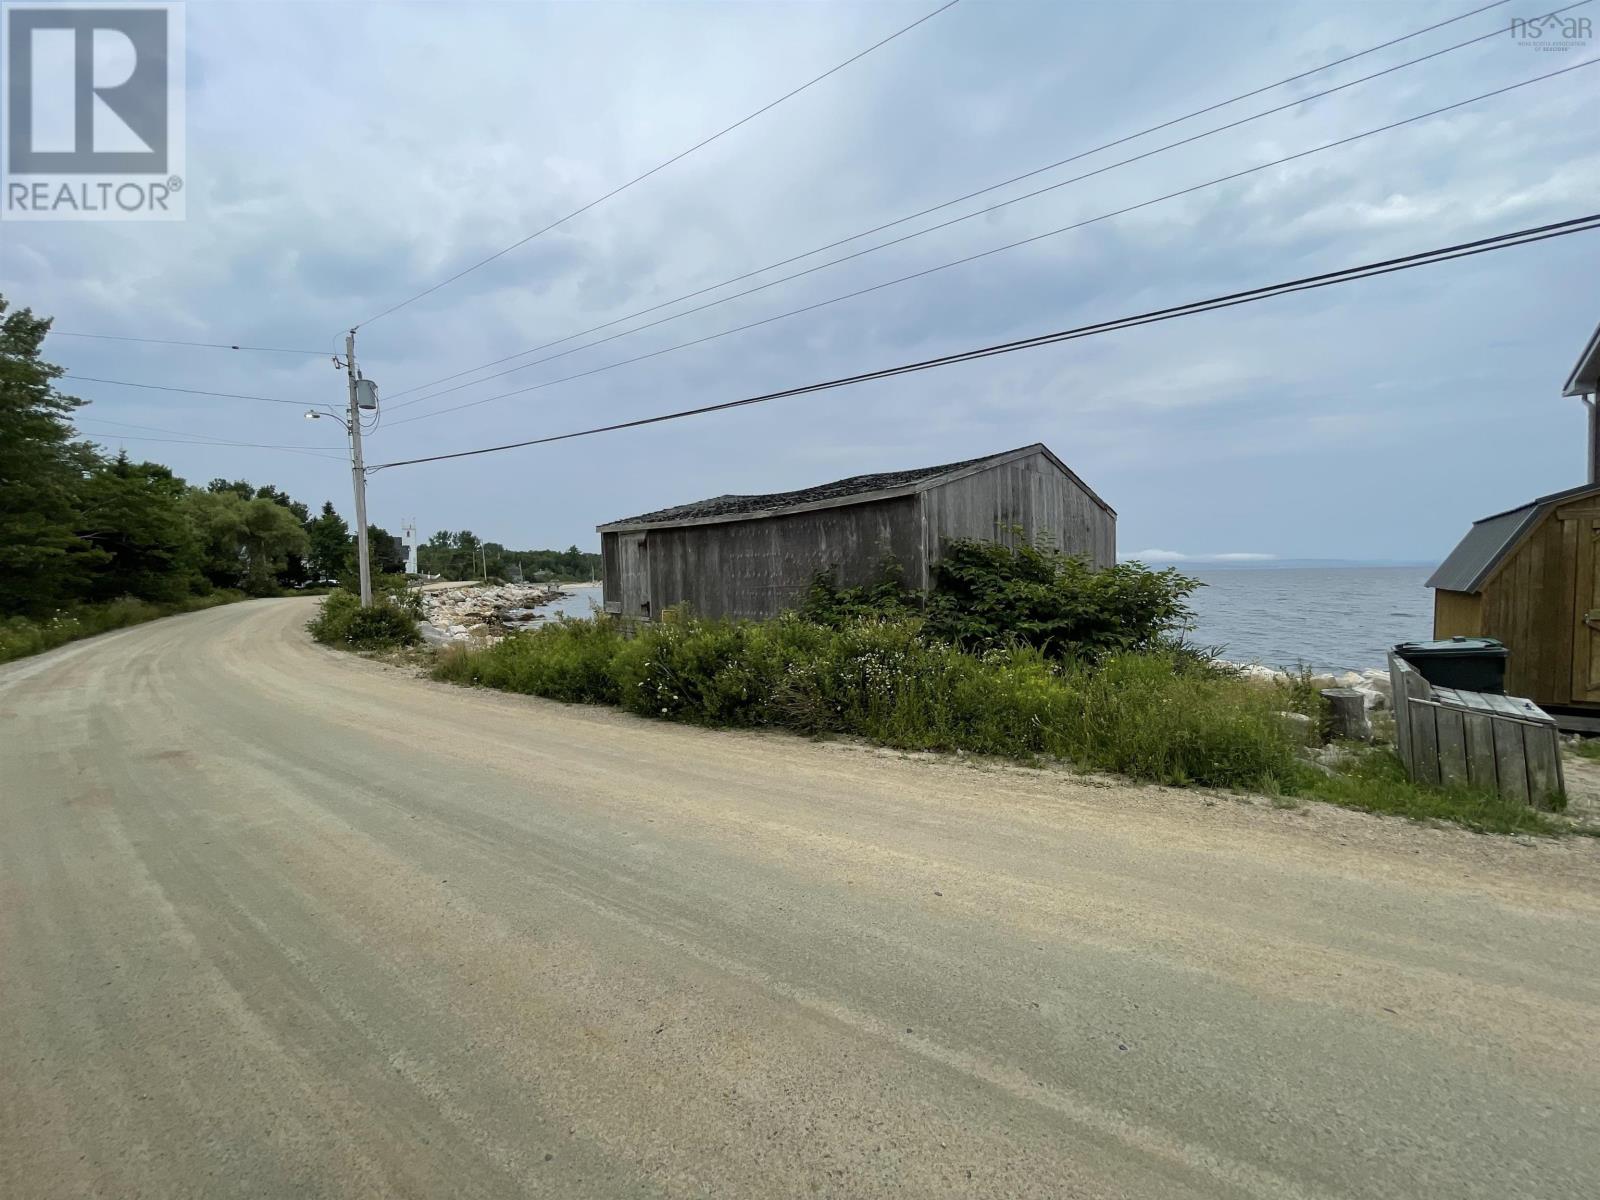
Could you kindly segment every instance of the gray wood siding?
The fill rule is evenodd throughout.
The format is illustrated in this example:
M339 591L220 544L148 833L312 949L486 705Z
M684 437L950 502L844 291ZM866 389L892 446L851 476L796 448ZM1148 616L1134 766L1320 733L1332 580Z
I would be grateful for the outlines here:
M621 605L616 614L628 618L648 617L653 614L644 606L649 597L649 567L646 535L638 532L611 532L602 535L603 603Z
M651 529L647 534L651 616L658 616L667 607L686 603L697 615L712 617L768 618L797 605L816 571L833 567L845 587L878 579L883 558L892 553L904 567L908 582L915 585L923 574L921 525L916 496L745 521Z
M621 571L619 542L621 534L613 532L605 532L601 536L602 576L602 603L620 603L621 593Z
M1047 532L1060 550L1084 556L1096 569L1112 566L1116 560L1115 516L1102 507L1073 479L1042 454L1037 454L931 488L922 493L926 544L925 562L936 562L946 542L962 538L999 541L1009 545L1017 541L1013 527L1021 527L1023 541L1030 542L1041 532Z

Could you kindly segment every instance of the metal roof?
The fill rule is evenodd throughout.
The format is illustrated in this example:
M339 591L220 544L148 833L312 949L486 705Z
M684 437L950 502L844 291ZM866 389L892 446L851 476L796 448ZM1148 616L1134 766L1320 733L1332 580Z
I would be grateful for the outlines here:
M790 492L753 495L728 494L652 512L596 526L602 532L758 519L794 512L861 503L916 493L965 474L987 469L1035 453L1042 453L1074 481L1098 505L1114 515L1114 511L1041 442L1013 450L942 465L855 476Z
M1440 590L1471 593L1479 591L1492 573L1530 531L1537 526L1552 507L1567 500L1590 494L1600 494L1600 484L1585 484L1535 499L1523 505L1478 520L1428 580L1426 586Z
M1577 363L1568 378L1562 394L1566 396L1591 395L1600 392L1600 325L1591 335Z

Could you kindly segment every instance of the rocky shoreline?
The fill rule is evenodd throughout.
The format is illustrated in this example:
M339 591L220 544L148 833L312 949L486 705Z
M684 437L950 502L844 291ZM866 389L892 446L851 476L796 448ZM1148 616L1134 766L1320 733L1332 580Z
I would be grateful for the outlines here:
M1392 687L1388 671L1382 668L1370 668L1362 671L1349 671L1337 674L1328 673L1314 674L1309 678L1312 686L1319 690L1330 688L1349 688L1362 694L1368 712L1391 708L1392 698ZM1298 678L1297 674L1255 663L1247 664L1219 662L1218 665L1232 669L1244 678L1270 683L1288 683Z
M430 643L470 642L476 645L487 645L544 620L544 615L536 610L564 598L565 593L559 585L531 584L501 584L428 589L420 592L423 611L421 634Z

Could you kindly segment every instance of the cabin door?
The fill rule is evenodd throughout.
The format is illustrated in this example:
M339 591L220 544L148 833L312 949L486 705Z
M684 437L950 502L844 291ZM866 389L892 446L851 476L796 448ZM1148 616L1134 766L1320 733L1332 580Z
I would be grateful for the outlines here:
M649 573L646 535L642 533L624 533L618 534L618 550L620 585L619 594L622 616L633 618L649 618L653 615L649 608Z
M1557 511L1556 518L1561 522L1563 555L1576 566L1573 618L1572 700L1576 703L1600 703L1600 508L1590 504Z

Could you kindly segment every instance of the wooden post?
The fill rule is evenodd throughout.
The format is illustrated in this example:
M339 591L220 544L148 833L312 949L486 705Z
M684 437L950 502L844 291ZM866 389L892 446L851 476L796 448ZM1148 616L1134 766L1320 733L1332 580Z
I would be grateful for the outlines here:
M1330 688L1321 690L1321 695L1328 701L1330 708L1330 730L1333 740L1369 741L1373 733L1367 714L1364 694L1352 688Z

